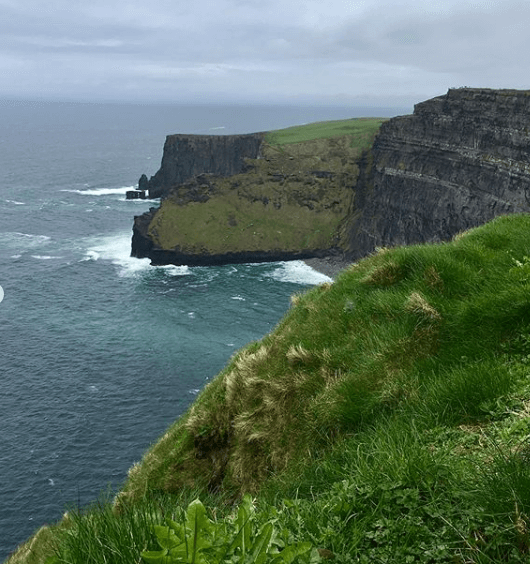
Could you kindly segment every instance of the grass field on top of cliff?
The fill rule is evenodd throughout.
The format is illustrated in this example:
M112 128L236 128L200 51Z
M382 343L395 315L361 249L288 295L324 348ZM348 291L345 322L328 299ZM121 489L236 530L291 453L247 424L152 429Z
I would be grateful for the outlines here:
M530 265L530 215L504 216L442 244L383 249L343 271L334 282L292 297L292 307L272 332L236 353L227 367L206 386L188 412L134 466L115 506L108 504L82 512L41 534L49 539L11 562L44 562L44 556L56 553L56 562L142 562L141 550L160 551L167 542L160 536L170 526L175 533L185 530L183 510L195 496L204 500L212 526L203 518L205 539L215 527L232 530L244 491L255 495L251 543L275 528L260 562L314 562L331 557L337 563L455 563L530 562ZM202 562L251 562L250 551L215 560L205 549ZM171 556L169 549L159 562L192 562ZM301 554L303 543L310 543L314 550Z
M266 141L272 145L284 145L304 142L316 139L328 138L348 135L352 135L352 145L361 149L370 146L375 135L384 121L388 121L384 118L356 118L352 119L320 122L283 129L269 132L266 137Z

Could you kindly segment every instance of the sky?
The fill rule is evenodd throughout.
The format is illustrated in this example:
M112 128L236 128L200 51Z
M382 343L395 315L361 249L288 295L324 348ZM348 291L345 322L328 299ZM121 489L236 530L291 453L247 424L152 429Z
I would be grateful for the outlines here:
M87 0L0 0L0 98L96 101L126 101L144 103L248 103L380 106L406 106L445 93L448 89L461 86L530 89L530 0L519 1L421 0Z

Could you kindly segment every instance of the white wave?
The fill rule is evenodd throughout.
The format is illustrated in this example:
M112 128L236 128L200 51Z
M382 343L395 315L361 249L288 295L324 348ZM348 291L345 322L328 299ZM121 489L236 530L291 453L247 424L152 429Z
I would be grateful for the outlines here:
M81 260L86 261L97 261L99 258L99 253L93 250L88 250L84 258Z
M31 255L33 259L44 260L57 259L61 259L64 258L60 256L42 255Z
M150 259L146 258L141 259L130 256L131 250L131 232L127 231L122 233L90 239L86 242L86 252L83 261L90 261L107 260L118 267L118 272L120 276L130 277L139 275L150 270L159 269L172 276L191 274L191 270L186 266L177 266L171 265L154 267L150 265Z
M6 200L6 203L11 203L15 205L27 205L23 202L22 202L11 200Z
M279 267L269 274L271 277L282 282L288 282L306 285L316 285L334 281L330 277L315 270L301 260L296 261L289 261L281 263Z
M230 298L233 300L245 301L245 298L239 295L237 295Z
M120 276L133 276L149 268L150 259L138 259L130 256L131 250L131 232L126 232L113 235L99 237L88 240L86 253L83 260L88 261L108 260L119 267L119 272Z
M36 235L17 232L8 232L4 233L0 233L0 242L4 247L20 249L23 248L34 248L48 243L51 239L51 237L43 235Z
M180 266L172 265L160 265L162 266L153 267L162 270L168 275L179 276L192 274L192 273L189 267L185 265Z
M128 187L105 188L91 189L80 190L64 189L60 191L68 192L77 193L81 195L92 196L102 196L119 194L124 196L126 192L130 190L134 190L136 188L133 186Z

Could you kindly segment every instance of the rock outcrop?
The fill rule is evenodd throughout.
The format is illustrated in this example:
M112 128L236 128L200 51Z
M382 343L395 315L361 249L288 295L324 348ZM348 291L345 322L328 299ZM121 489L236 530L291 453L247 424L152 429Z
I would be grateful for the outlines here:
M135 218L133 229L132 256L151 258L153 264L177 264L200 265L287 260L327 256L339 251L339 228L352 204L353 190L358 172L356 161L358 149L351 147L351 137L347 135L330 139L319 139L302 143L278 147L263 143L259 159L245 159L246 172L226 177L209 174L200 174L172 189L162 200L160 207Z
M417 104L412 115L394 118L383 124L371 150L363 155L359 180L355 189L355 204L351 211L345 245L348 256L355 261L378 247L447 240L460 231L483 224L498 215L530 211L530 91L478 89L450 89L445 95Z
M126 198L127 200L138 199L146 199L146 190L136 189L134 190L126 191Z
M257 158L265 133L254 133L252 134L219 136L211 135L190 135L182 134L168 135L165 142L161 166L155 175L148 180L144 174L140 179L138 188L148 190L150 199L165 196L171 189L188 181L198 174L209 173L224 177L240 173L246 168L245 159L249 158L253 159Z

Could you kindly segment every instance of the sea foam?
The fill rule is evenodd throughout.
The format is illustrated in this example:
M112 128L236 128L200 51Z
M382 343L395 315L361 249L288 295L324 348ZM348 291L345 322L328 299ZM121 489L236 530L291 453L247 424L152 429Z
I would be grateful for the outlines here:
M118 275L127 277L140 275L150 270L161 269L169 275L184 275L191 274L190 269L186 266L175 266L171 265L155 267L150 266L150 259L131 257L131 236L130 232L126 232L117 234L92 238L87 241L87 249L83 260L107 260L118 267Z
M295 261L289 261L281 263L279 267L270 273L270 276L275 279L282 282L289 282L299 284L315 285L332 282L332 278L317 271L301 260L297 260Z
M60 259L64 258L60 256L44 255L30 255L35 259L42 260Z
M0 233L0 244L9 248L21 249L34 248L48 243L51 239L51 237L43 235L36 235L17 232L7 232L3 233Z
M126 191L133 190L136 188L133 185L128 187L105 188L91 189L78 190L68 189L64 189L60 191L66 192L70 192L88 196L102 196L119 194L120 195L125 195Z

